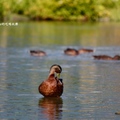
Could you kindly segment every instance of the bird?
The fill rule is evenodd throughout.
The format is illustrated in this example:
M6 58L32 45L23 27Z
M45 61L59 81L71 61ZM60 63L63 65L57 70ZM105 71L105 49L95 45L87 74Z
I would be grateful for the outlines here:
M120 115L120 110L119 112L115 112L116 115Z
M120 60L120 55L116 55L113 57L106 55L93 55L94 59L101 60Z
M113 60L120 60L120 55L115 55L113 58Z
M30 54L33 56L39 57L46 56L46 52L45 52L41 50L30 50Z
M64 50L64 53L67 55L71 56L75 56L79 54L78 50L77 50L73 48L68 48Z
M50 68L49 74L47 79L45 80L39 85L38 89L39 93L43 95L45 97L60 97L62 95L63 91L63 83L61 77L60 79L60 74L62 71L62 67L61 66L57 64L53 64Z
M91 49L87 49L83 48L78 50L79 54L88 53L90 53L94 51Z

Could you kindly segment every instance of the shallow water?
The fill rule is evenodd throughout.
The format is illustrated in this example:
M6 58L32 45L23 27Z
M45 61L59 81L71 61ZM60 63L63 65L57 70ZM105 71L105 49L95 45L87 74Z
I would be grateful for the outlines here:
M85 24L81 25L80 23L48 23L44 22L42 23L19 23L19 26L15 27L0 27L0 44L0 109L0 120L55 120L110 120L119 120L120 116L115 114L115 112L120 111L120 81L120 61L116 61L94 60L91 55L105 54L113 56L120 53L120 49L119 34L119 24L107 24L106 32L107 34L103 33L104 24ZM43 98L43 96L38 93L38 86L43 80L47 78L50 66L55 63L60 64L63 69L61 76L63 78L64 86L64 92L61 98L47 99ZM77 49L81 47L91 48L94 49L94 53L84 54L74 57L70 56L66 56L63 52L67 47L73 47ZM46 51L47 56L43 57L34 57L30 55L29 50L31 49L40 49ZM114 31L114 35L111 35L112 31ZM109 28L115 28L110 30ZM110 40L114 38L114 41Z

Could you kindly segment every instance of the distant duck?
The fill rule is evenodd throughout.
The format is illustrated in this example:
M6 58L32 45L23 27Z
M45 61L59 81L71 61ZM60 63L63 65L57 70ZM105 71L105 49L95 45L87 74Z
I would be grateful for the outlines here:
M120 115L120 112L117 112L114 114L119 115Z
M85 49L83 48L78 50L79 54L88 53L90 53L94 51L91 49Z
M46 53L44 51L38 50L30 50L30 54L33 56L39 57L43 56L46 56Z
M94 57L93 55L94 59L101 60L120 60L120 55L116 55L113 57L106 55L94 55Z
M113 58L113 60L120 60L120 55L115 55Z
M79 54L78 50L77 50L73 48L68 48L64 50L64 53L67 55L71 56L75 56Z
M60 77L60 73L62 72L62 69L60 65L55 64L51 66L50 69L49 75L47 79L40 84L38 88L39 93L40 93L45 97L60 97L62 95L63 91L63 84L62 79L58 78Z

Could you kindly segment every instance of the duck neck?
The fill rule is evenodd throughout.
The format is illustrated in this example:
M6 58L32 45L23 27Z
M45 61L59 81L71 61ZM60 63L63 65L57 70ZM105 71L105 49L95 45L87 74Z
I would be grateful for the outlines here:
M55 70L53 69L51 69L49 73L49 77L50 75L54 75L55 77Z

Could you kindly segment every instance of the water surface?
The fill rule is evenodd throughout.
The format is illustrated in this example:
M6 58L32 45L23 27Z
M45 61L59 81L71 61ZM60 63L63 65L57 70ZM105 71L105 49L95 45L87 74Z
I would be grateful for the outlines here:
M95 120L112 120L114 119L119 120L120 116L115 114L115 112L120 111L120 81L120 61L114 61L94 60L92 55L106 54L112 56L120 53L120 43L119 39L120 37L119 33L120 24L116 23L107 23L91 24L68 22L41 22L39 23L21 23L17 26L0 26L0 120L40 120ZM38 86L43 80L47 78L50 66L55 63L60 64L63 69L61 76L63 78L64 86L64 92L61 98L47 99L38 93ZM78 49L83 47L88 48L94 49L94 53L84 54L75 57L69 56L64 55L63 51L68 47L72 47ZM38 49L43 50L48 54L44 57L34 57L30 55L29 50L32 49Z

